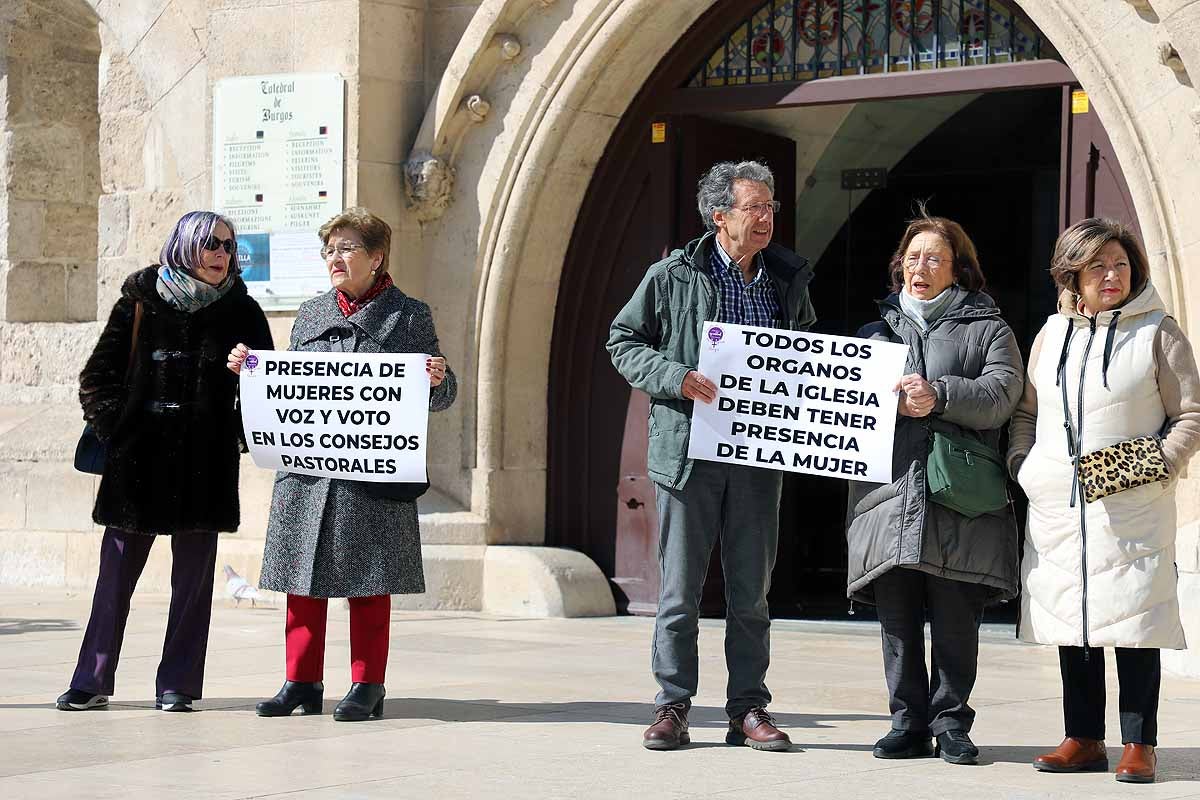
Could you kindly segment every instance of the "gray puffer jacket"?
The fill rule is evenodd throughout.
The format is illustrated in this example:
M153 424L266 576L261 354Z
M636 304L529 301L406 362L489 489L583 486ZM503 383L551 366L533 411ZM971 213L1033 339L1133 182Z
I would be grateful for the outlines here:
M938 576L990 586L989 603L1010 599L1018 593L1018 536L1012 506L972 519L927 500L926 467L933 430L973 437L998 448L1000 434L1022 395L1023 364L1016 339L991 298L982 292L965 292L924 332L902 313L896 293L879 302L883 320L860 329L858 337L908 344L910 349L905 373L919 373L933 384L939 396L933 413L924 418L897 417L891 484L851 482L848 503L848 598L874 605L873 580L894 567L915 568Z

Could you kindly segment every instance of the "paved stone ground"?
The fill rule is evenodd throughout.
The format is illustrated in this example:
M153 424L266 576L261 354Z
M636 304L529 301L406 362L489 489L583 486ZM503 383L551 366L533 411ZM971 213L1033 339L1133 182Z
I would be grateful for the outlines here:
M693 711L692 746L669 754L646 751L639 744L655 685L648 673L649 619L526 620L451 613L394 613L385 719L365 723L335 723L330 716L257 719L252 704L275 691L282 679L282 610L216 605L209 649L207 695L190 716L153 710L153 680L166 614L165 597L136 596L112 707L106 711L57 713L52 701L67 686L91 598L55 590L0 592L0 798L222 798L277 797L344 798L742 798L850 797L867 798L1200 797L1200 681L1164 678L1159 783L1152 786L1117 785L1111 774L1047 775L1032 770L1028 761L1061 737L1060 691L1055 651L1013 643L1010 628L989 628L982 646L975 738L983 749L980 766L952 766L937 759L891 762L871 758L871 743L889 728L876 623L776 623L770 684L777 698L772 707L797 744L790 753L764 753L724 745L722 623L705 622L702 631L702 692ZM327 655L327 715L349 685L347 618L343 604L333 603ZM1118 740L1115 707L1109 710L1111 741Z

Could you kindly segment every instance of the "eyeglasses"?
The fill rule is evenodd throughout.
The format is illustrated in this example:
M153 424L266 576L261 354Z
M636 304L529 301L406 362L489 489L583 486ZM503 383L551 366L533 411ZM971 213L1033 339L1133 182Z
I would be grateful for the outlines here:
M772 214L778 213L782 205L780 201L771 200L767 202L757 203L742 207L734 206L739 210L756 217L763 217L769 212Z
M210 251L216 251L223 247L226 253L231 256L236 252L237 247L236 240L233 238L223 240L211 234L202 244L203 249Z
M336 255L346 258L358 250L365 250L365 245L352 243L341 243L336 246L325 246L321 248L320 253L323 258L327 260L332 258Z
M940 257L936 255L927 255L923 257L913 254L906 257L904 263L906 269L913 269L923 260L926 266L932 271L936 271L944 264L948 264L951 259Z

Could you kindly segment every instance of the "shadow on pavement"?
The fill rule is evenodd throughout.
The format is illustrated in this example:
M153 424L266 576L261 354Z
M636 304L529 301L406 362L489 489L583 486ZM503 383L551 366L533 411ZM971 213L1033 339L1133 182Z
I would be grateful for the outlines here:
M508 702L487 698L468 700L390 696L385 700L384 719L432 720L446 722L506 721L520 723L547 724L547 716L563 716L562 722L611 722L619 724L648 725L653 719L653 707L650 703L589 701L571 702ZM820 729L837 727L836 723L868 720L889 721L889 715L849 714L810 714L781 712L771 714L783 729ZM255 704L271 695L266 693L261 697L204 698L195 703L196 711L232 711L253 713ZM691 728L722 729L728 725L728 719L722 707L693 706L688 716ZM115 698L107 709L111 712L142 710L153 707L153 699ZM54 701L48 699L46 703L0 704L0 709L54 708ZM330 692L327 686L323 713L330 714L341 697L340 691Z
M13 635L30 633L72 631L80 628L75 620L58 619L33 619L11 618L0 618L0 635Z

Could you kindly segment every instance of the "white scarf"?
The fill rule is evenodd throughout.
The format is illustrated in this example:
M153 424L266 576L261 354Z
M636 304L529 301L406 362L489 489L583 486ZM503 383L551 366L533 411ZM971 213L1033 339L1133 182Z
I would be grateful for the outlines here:
M902 312L909 318L923 331L928 330L930 324L938 319L963 290L958 285L952 285L930 300L922 300L908 293L907 289L901 289L899 297Z

